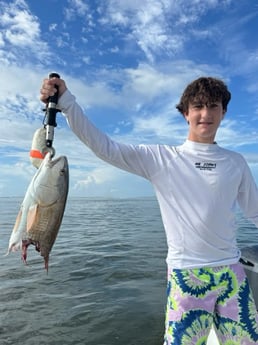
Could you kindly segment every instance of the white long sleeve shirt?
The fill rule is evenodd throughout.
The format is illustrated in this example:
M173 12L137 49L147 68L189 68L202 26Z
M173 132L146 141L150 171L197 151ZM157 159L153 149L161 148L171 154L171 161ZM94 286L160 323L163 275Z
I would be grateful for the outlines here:
M70 127L79 138L83 142L101 159L117 167L145 178L151 182L156 193L167 238L168 249L167 262L170 268L192 268L223 265L236 263L240 257L240 252L237 246L236 239L235 208L237 202L245 215L258 227L258 190L246 161L240 154L224 149L215 144L206 144L198 143L187 140L183 145L175 147L167 145L128 145L115 142L95 127L87 118L71 93L67 90L60 98L58 106L66 117Z

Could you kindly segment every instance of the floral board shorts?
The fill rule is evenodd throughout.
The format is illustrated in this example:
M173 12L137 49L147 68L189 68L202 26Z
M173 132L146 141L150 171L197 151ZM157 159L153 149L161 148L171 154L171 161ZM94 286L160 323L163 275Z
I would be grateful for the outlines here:
M212 325L213 323L215 328L220 344L227 345L251 345L258 344L258 315L253 297L242 264L238 263L233 265L192 269L173 269L168 272L166 325L164 345L205 345Z

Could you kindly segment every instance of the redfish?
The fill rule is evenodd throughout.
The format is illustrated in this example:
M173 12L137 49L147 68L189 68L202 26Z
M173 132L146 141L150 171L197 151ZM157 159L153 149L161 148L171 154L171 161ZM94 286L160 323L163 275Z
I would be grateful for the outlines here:
M51 154L47 153L32 180L27 190L19 211L9 242L8 252L21 250L22 254L22 259L26 264L27 254L27 249L30 244L35 245L35 249L39 252L44 259L46 269L48 270L49 255L58 233L62 220L65 208L68 193L69 179L69 174L68 161L65 156L61 156L55 159L51 159Z

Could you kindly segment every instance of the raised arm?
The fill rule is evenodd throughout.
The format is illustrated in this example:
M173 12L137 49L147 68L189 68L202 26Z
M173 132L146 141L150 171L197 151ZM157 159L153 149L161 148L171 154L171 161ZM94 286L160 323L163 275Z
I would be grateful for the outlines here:
M56 78L51 79L44 79L40 92L40 100L46 104L49 97L55 94L56 90L55 85L58 85L59 89L59 94L58 107L62 112L66 118L71 129L85 145L86 145L101 159L119 168L146 178L148 179L159 170L160 163L159 146L157 145L131 145L119 143L114 141L108 136L97 128L87 117L76 101L75 96L73 96L67 88L64 80Z

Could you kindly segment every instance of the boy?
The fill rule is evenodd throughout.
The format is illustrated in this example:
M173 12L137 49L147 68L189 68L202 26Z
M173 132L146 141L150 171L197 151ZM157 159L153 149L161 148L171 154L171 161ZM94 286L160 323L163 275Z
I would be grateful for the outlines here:
M258 190L246 162L240 154L222 148L215 143L216 132L226 112L231 95L223 81L209 77L203 77L194 81L186 87L177 108L182 113L189 125L188 139L181 145L174 148L168 145L127 145L115 142L95 127L86 117L67 88L64 81L59 79L44 79L41 91L41 100L46 103L47 98L55 93L55 83L59 86L59 107L65 115L72 130L98 157L115 166L148 179L154 187L159 204L168 244L167 264L168 268L168 293L164 345L187 344L205 344L211 327L214 322L219 340L223 345L228 341L232 344L258 344L258 317L253 298L243 268L239 263L240 253L236 243L234 215L234 206L238 203L246 216L258 227Z

